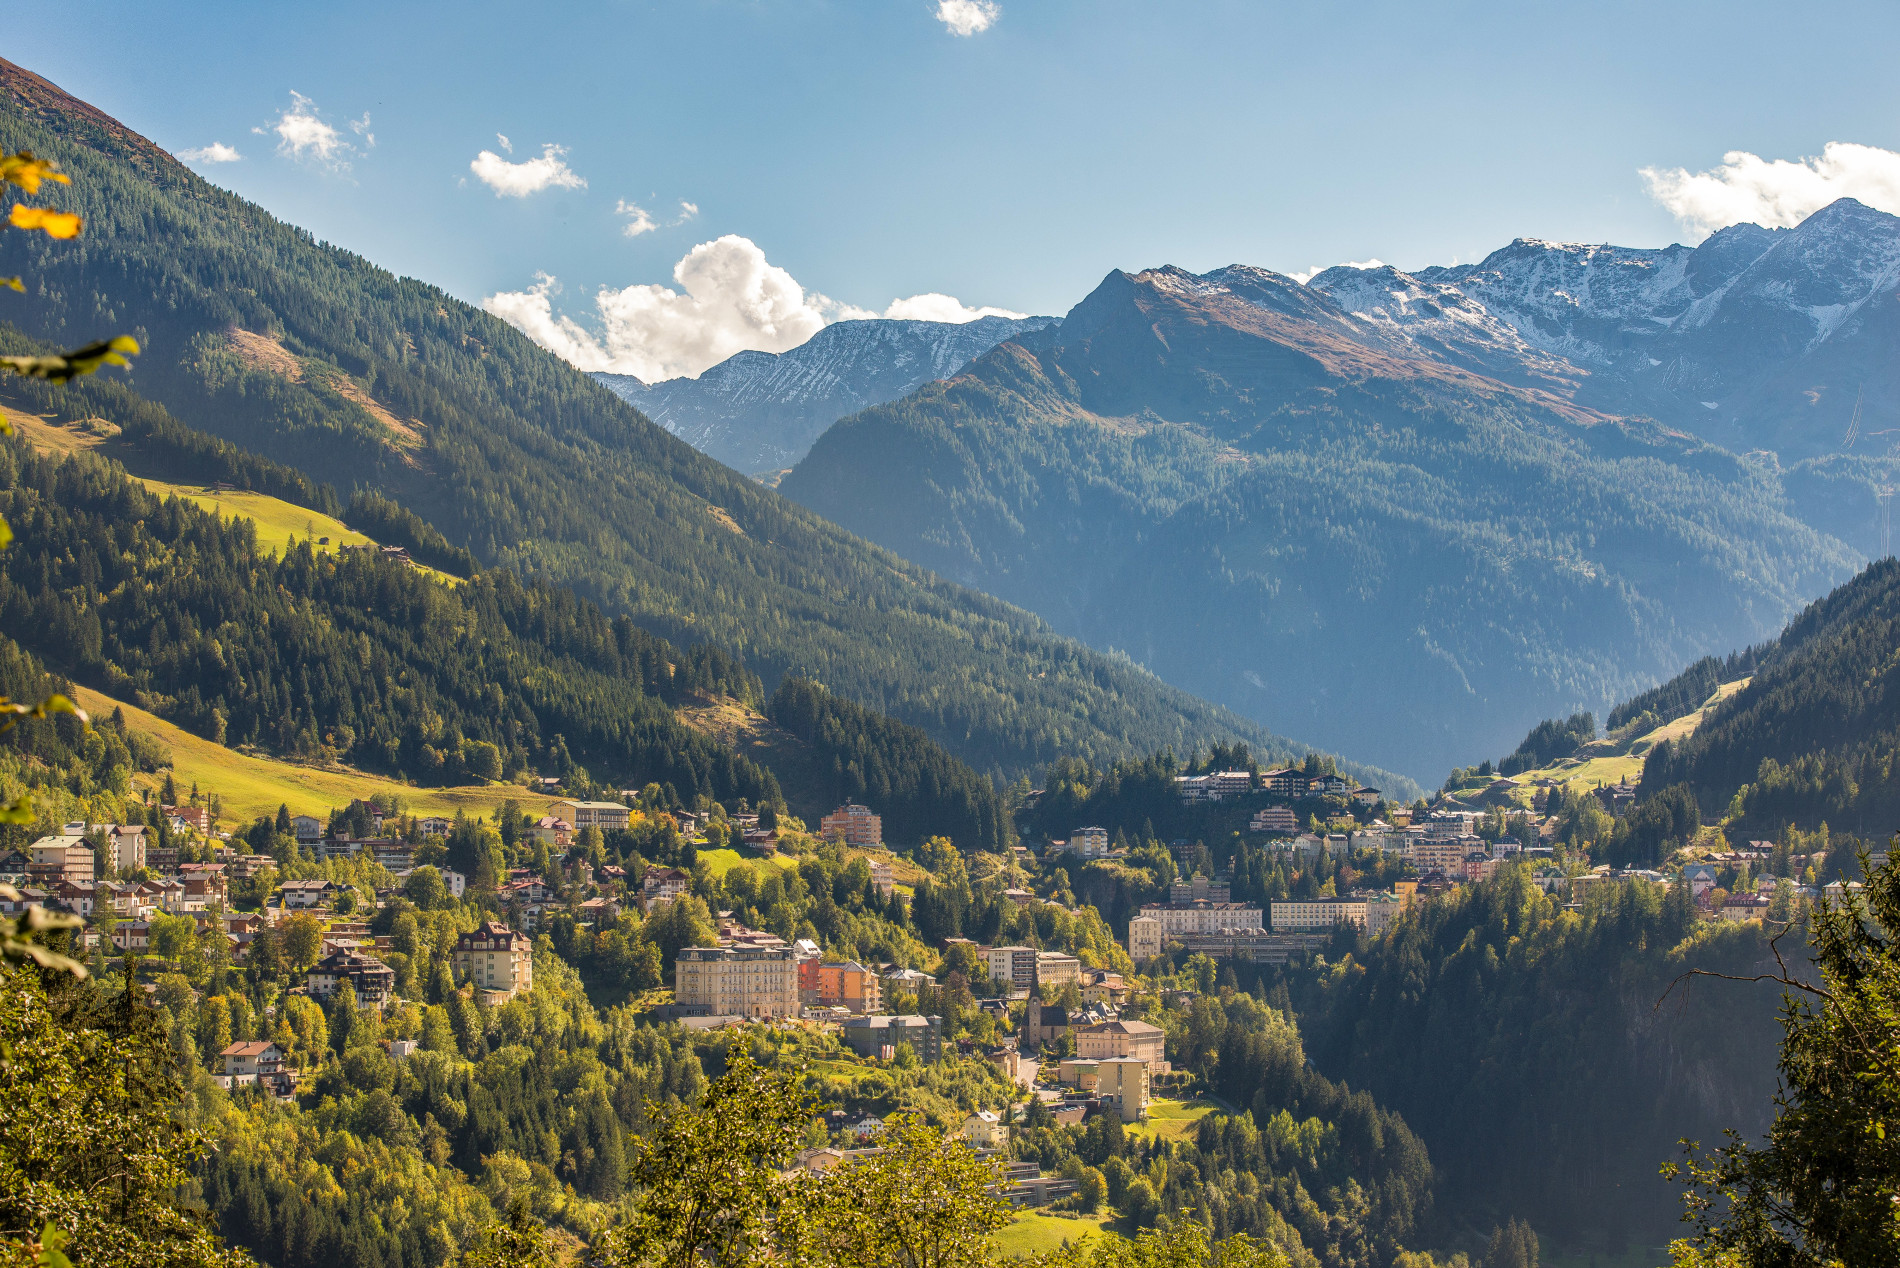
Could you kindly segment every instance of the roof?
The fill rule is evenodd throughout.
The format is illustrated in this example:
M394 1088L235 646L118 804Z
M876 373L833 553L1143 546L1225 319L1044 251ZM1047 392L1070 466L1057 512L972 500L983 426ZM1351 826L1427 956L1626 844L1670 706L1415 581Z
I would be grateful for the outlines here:
M1097 1024L1084 1028L1083 1033L1098 1035L1126 1035L1132 1037L1164 1036L1165 1032L1160 1028L1144 1022L1129 1020L1117 1020Z
M622 802L583 801L570 799L556 802L557 805L570 806L580 809L607 810L622 812L628 812L629 808Z
M267 1040L237 1041L221 1051L220 1056L260 1056L277 1045Z

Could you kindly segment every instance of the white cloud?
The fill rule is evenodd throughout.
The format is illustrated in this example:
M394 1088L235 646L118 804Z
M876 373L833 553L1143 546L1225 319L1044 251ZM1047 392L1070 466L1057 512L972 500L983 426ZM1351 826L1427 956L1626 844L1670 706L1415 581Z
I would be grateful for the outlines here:
M1746 151L1727 152L1720 167L1695 174L1683 169L1643 168L1640 173L1651 196L1672 213L1696 241L1731 224L1751 222L1770 227L1794 226L1818 209L1842 197L1852 197L1879 210L1900 215L1900 153L1871 146L1831 141L1817 158L1765 160Z
M293 90L292 103L269 128L255 128L254 133L278 136L277 153L302 161L312 161L339 170L348 168L348 157L356 151L337 129L321 118L312 100ZM367 128L367 114L363 122Z
M873 311L839 303L819 293L806 291L787 271L768 262L762 249L744 236L728 235L694 246L673 268L676 289L656 284L636 284L621 289L603 288L594 296L596 330L554 311L555 279L544 274L526 291L496 293L483 299L483 309L517 327L537 343L583 369L633 374L648 382L681 376L695 376L738 352L750 349L779 353L798 346L831 321L879 316ZM969 308L949 296L930 294L892 301L884 316L965 322L989 314L1019 315L996 308Z
M566 153L565 148L548 142L540 157L512 163L492 151L482 150L470 165L470 171L500 197L507 196L521 198L548 188L584 188L587 182L569 168L562 157Z
M670 228L682 225L695 218L699 210L696 204L684 200L680 201L680 214L673 220L662 224L654 220L650 213L641 207L623 198L616 203L616 214L628 217L628 222L623 228L624 236L637 237L663 227Z
M907 298L894 300L886 309L882 316L893 319L919 320L963 324L989 316L1021 318L1027 314L995 307L968 307L953 297L940 293L924 293Z
M507 153L512 154L513 150L512 144L509 138L504 134L496 133L497 139L502 150Z
M238 161L243 157L233 146L215 142L207 146L179 151L177 157L187 162L208 163L225 163Z
M1331 267L1342 267L1358 269L1371 269L1385 267L1384 262L1375 257L1363 262L1344 262L1335 266L1314 266L1302 272L1287 274L1291 279L1303 286L1320 273Z
M936 16L952 34L962 37L970 37L988 30L1001 16L1000 6L993 0L938 0Z

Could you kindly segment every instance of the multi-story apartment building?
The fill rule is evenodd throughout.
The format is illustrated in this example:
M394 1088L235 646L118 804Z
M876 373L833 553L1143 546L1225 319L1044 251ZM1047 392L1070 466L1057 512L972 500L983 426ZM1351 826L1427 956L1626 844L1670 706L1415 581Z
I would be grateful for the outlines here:
M1073 829L1068 842L1068 849L1084 858L1098 858L1106 856L1111 850L1109 835L1106 830L1098 826L1086 826Z
M472 982L484 1003L493 1004L504 1002L532 989L531 939L500 921L490 920L459 936L452 956L452 969L458 982Z
M1291 931L1315 929L1329 929L1342 921L1364 928L1367 922L1367 901L1363 898L1322 898L1311 900L1274 901L1270 904L1272 928L1276 931Z
M1040 987L1046 985L1059 989L1072 983L1080 987L1082 967L1077 957L1061 953L1041 952L1036 955L1035 962L1036 986Z
M1214 881L1199 873L1195 873L1188 881L1175 881L1171 888L1169 901L1173 904L1200 902L1226 903L1231 901L1231 891L1229 881Z
M1166 1073L1170 1068L1165 1056L1165 1031L1148 1023L1130 1020L1115 1020L1082 1027L1076 1031L1076 1051L1079 1058L1097 1061L1122 1058L1132 1058L1147 1062L1154 1073Z
M1038 952L1033 948L1010 946L985 948L982 952L987 963L989 975L993 983L1006 990L1033 991L1036 985L1036 964Z
M796 1017L800 1014L796 952L791 946L769 947L691 947L682 949L675 963L675 999L680 1005L703 1009L715 1016Z
M861 1015L875 1013L882 1005L880 978L875 972L856 962L822 962L801 965L801 986L806 978L810 981L811 1002L828 1007L841 1006Z
M628 828L632 811L625 803L567 800L553 803L560 817L570 823L577 832L589 826L596 826L603 831Z
M861 848L874 848L883 845L881 818L867 807L853 803L847 803L821 819L821 836L825 839Z
M861 1056L888 1060L894 1056L898 1045L908 1043L916 1055L927 1064L936 1064L942 1057L942 1021L940 1017L874 1015L847 1019L842 1025L842 1040Z
M91 883L95 878L95 859L92 846L81 833L63 834L41 837L29 846L28 882L37 886L53 886L62 881L70 883ZM81 828L85 825L71 825Z
M329 998L346 982L352 987L359 1005L380 1007L395 990L395 971L373 957L351 951L339 950L325 957L310 969L306 977L306 988L313 998Z
M106 854L111 867L121 876L128 876L146 867L147 831L143 825L114 825L107 831Z
M1097 1062L1095 1073L1095 1092L1105 1105L1114 1108L1123 1122L1135 1122L1144 1116L1149 1105L1150 1069L1148 1062L1135 1058L1109 1058Z
M890 864L875 860L869 863L872 886L883 900L888 901L894 892L895 885L893 869Z
M1156 916L1138 914L1129 920L1128 947L1131 958L1138 964L1162 952L1166 939L1163 922Z
M1218 929L1263 928L1264 911L1257 905L1227 901L1198 901L1143 904L1137 915L1159 919L1164 934L1211 931Z
M1293 810L1285 806L1269 806L1256 811L1250 820L1249 831L1257 833L1283 833L1290 834L1296 832L1299 826L1298 820Z

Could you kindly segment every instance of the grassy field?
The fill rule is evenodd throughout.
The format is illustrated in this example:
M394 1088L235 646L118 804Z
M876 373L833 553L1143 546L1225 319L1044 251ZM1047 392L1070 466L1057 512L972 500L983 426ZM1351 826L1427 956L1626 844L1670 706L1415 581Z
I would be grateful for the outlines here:
M721 878L734 867L744 864L759 864L769 862L779 867L789 869L797 867L796 860L782 855L775 855L768 860L730 848L697 850L697 857L706 862L714 875Z
M511 784L430 789L415 787L388 778L349 769L322 769L239 753L192 734L129 703L119 701L85 687L76 688L77 702L95 716L108 716L115 707L122 708L129 726L148 732L172 748L174 781L183 789L195 782L203 792L220 794L225 820L243 822L287 804L292 812L324 816L330 808L378 794L395 794L410 813L488 815L505 800L513 798L528 812L543 814L554 799ZM160 783L163 777L139 776L139 785Z
M993 1235L992 1242L1002 1254L1014 1256L1026 1256L1059 1249L1065 1240L1075 1244L1091 1234L1112 1238L1121 1236L1113 1227L1115 1221L1081 1217L1069 1217L1036 1211L1026 1211L1016 1215L1012 1223Z
M328 536L328 545L313 545L321 553L331 553L344 546L375 545L371 538L347 528L342 522L308 509L266 495L245 491L221 491L177 484L135 476L146 489L159 497L177 496L227 519L245 518L255 523L259 545L273 555L280 554L293 539L303 542Z
M1128 1134L1144 1138L1159 1138L1172 1141L1182 1139L1192 1134L1201 1118L1221 1108L1214 1102L1203 1097L1187 1101L1171 1098L1157 1098L1150 1103L1147 1121L1126 1127Z
M265 494L181 484L134 475L135 479L157 497L177 496L226 519L246 518L255 524L259 546L272 555L281 554L292 540L310 541L319 553L332 553L345 546L377 545L370 537L348 528L339 520ZM61 453L96 451L127 464L137 455L119 450L110 435L81 424L68 425L1 407L0 411L31 444L43 451ZM419 565L423 571L452 584L459 579ZM319 538L328 538L327 544L315 544Z

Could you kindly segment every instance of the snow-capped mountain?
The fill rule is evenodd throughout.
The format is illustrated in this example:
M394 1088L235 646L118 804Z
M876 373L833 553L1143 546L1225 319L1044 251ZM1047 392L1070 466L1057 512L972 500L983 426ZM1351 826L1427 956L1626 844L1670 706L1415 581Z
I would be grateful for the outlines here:
M972 360L1013 336L1053 324L1055 317L1008 318L992 316L963 324L887 319L844 321L827 326L806 343L782 354L743 351L694 378L677 378L650 385L633 376L598 372L594 376L661 426L716 459L747 473L775 472L795 464L824 430L841 417L902 397L927 382L953 375Z
M1546 387L1606 413L1649 415L1733 448L1766 448L1792 460L1841 450L1854 430L1855 452L1885 453L1890 444L1868 435L1900 426L1900 366L1893 355L1900 332L1900 218L1842 198L1790 230L1733 225L1693 248L1678 245L1655 250L1518 240L1476 264L1418 270L1335 268L1315 276L1308 285L1422 355L1517 383Z

